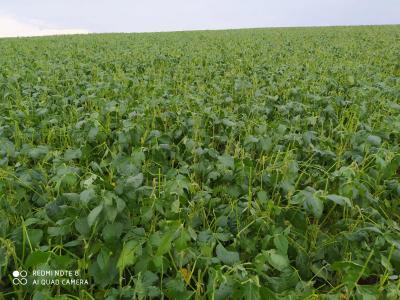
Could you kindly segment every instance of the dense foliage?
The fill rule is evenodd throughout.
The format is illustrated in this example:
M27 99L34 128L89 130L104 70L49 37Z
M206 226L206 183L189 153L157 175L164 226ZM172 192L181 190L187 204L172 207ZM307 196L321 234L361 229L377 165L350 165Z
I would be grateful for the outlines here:
M346 299L400 299L400 30L400 26L372 27L272 29L142 34L121 34L9 39L0 41L0 297L20 299L134 299L154 298L175 299L300 299L309 298ZM33 285L33 270L76 270L90 283L83 286ZM12 284L13 270L26 270L29 274L26 286Z

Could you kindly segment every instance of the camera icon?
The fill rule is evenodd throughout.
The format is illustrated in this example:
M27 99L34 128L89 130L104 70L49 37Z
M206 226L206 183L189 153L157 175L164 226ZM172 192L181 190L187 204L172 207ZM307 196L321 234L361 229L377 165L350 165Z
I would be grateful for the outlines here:
M27 283L27 271L24 270L20 271L16 270L12 272L13 279L12 282L15 285L26 285Z

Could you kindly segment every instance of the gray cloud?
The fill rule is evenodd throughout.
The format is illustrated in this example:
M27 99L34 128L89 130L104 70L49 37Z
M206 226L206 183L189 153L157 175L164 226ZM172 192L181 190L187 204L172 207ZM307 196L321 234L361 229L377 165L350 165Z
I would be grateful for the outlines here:
M14 14L21 20L37 19L65 28L85 28L94 32L134 32L202 29L242 28L255 27L292 26L360 25L371 24L391 24L400 23L400 0L305 0L301 1L287 0L274 1L266 0L153 0L140 1L116 0L111 1L99 0L14 0L2 4L2 9L7 13Z
M38 20L22 21L17 18L13 16L9 15L0 14L0 37L12 37L35 36L57 35L76 34L85 34L91 32L81 28L61 28L57 26L54 26Z

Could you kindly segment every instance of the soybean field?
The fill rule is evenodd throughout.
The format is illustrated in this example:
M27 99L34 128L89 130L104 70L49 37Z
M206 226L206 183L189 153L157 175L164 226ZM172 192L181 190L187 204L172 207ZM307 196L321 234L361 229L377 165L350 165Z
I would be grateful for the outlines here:
M129 34L104 34L0 39L0 299L122 299L400 299L400 26L385 26L288 28Z

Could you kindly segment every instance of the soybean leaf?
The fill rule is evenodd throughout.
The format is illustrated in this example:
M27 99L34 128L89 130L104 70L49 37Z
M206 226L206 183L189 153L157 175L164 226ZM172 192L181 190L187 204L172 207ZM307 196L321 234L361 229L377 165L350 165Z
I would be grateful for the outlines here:
M216 254L219 260L220 259L224 264L231 265L232 265L240 261L239 254L238 252L230 251L226 250L221 244L218 244L216 248Z
M87 221L90 228L93 224L94 224L102 210L103 210L103 206L101 203L100 205L94 208L89 214L87 218Z
M334 202L335 203L341 206L345 206L352 207L352 204L349 198L343 196L332 194L326 196L327 199Z
M138 241L134 240L129 240L123 247L121 252L117 263L117 267L120 273L128 266L133 265L137 259L138 257L136 252L137 252L140 247L140 245Z
M266 251L267 256L267 260L270 265L274 268L279 271L282 271L289 267L289 261L287 255L282 255L284 254L279 253L274 249Z

